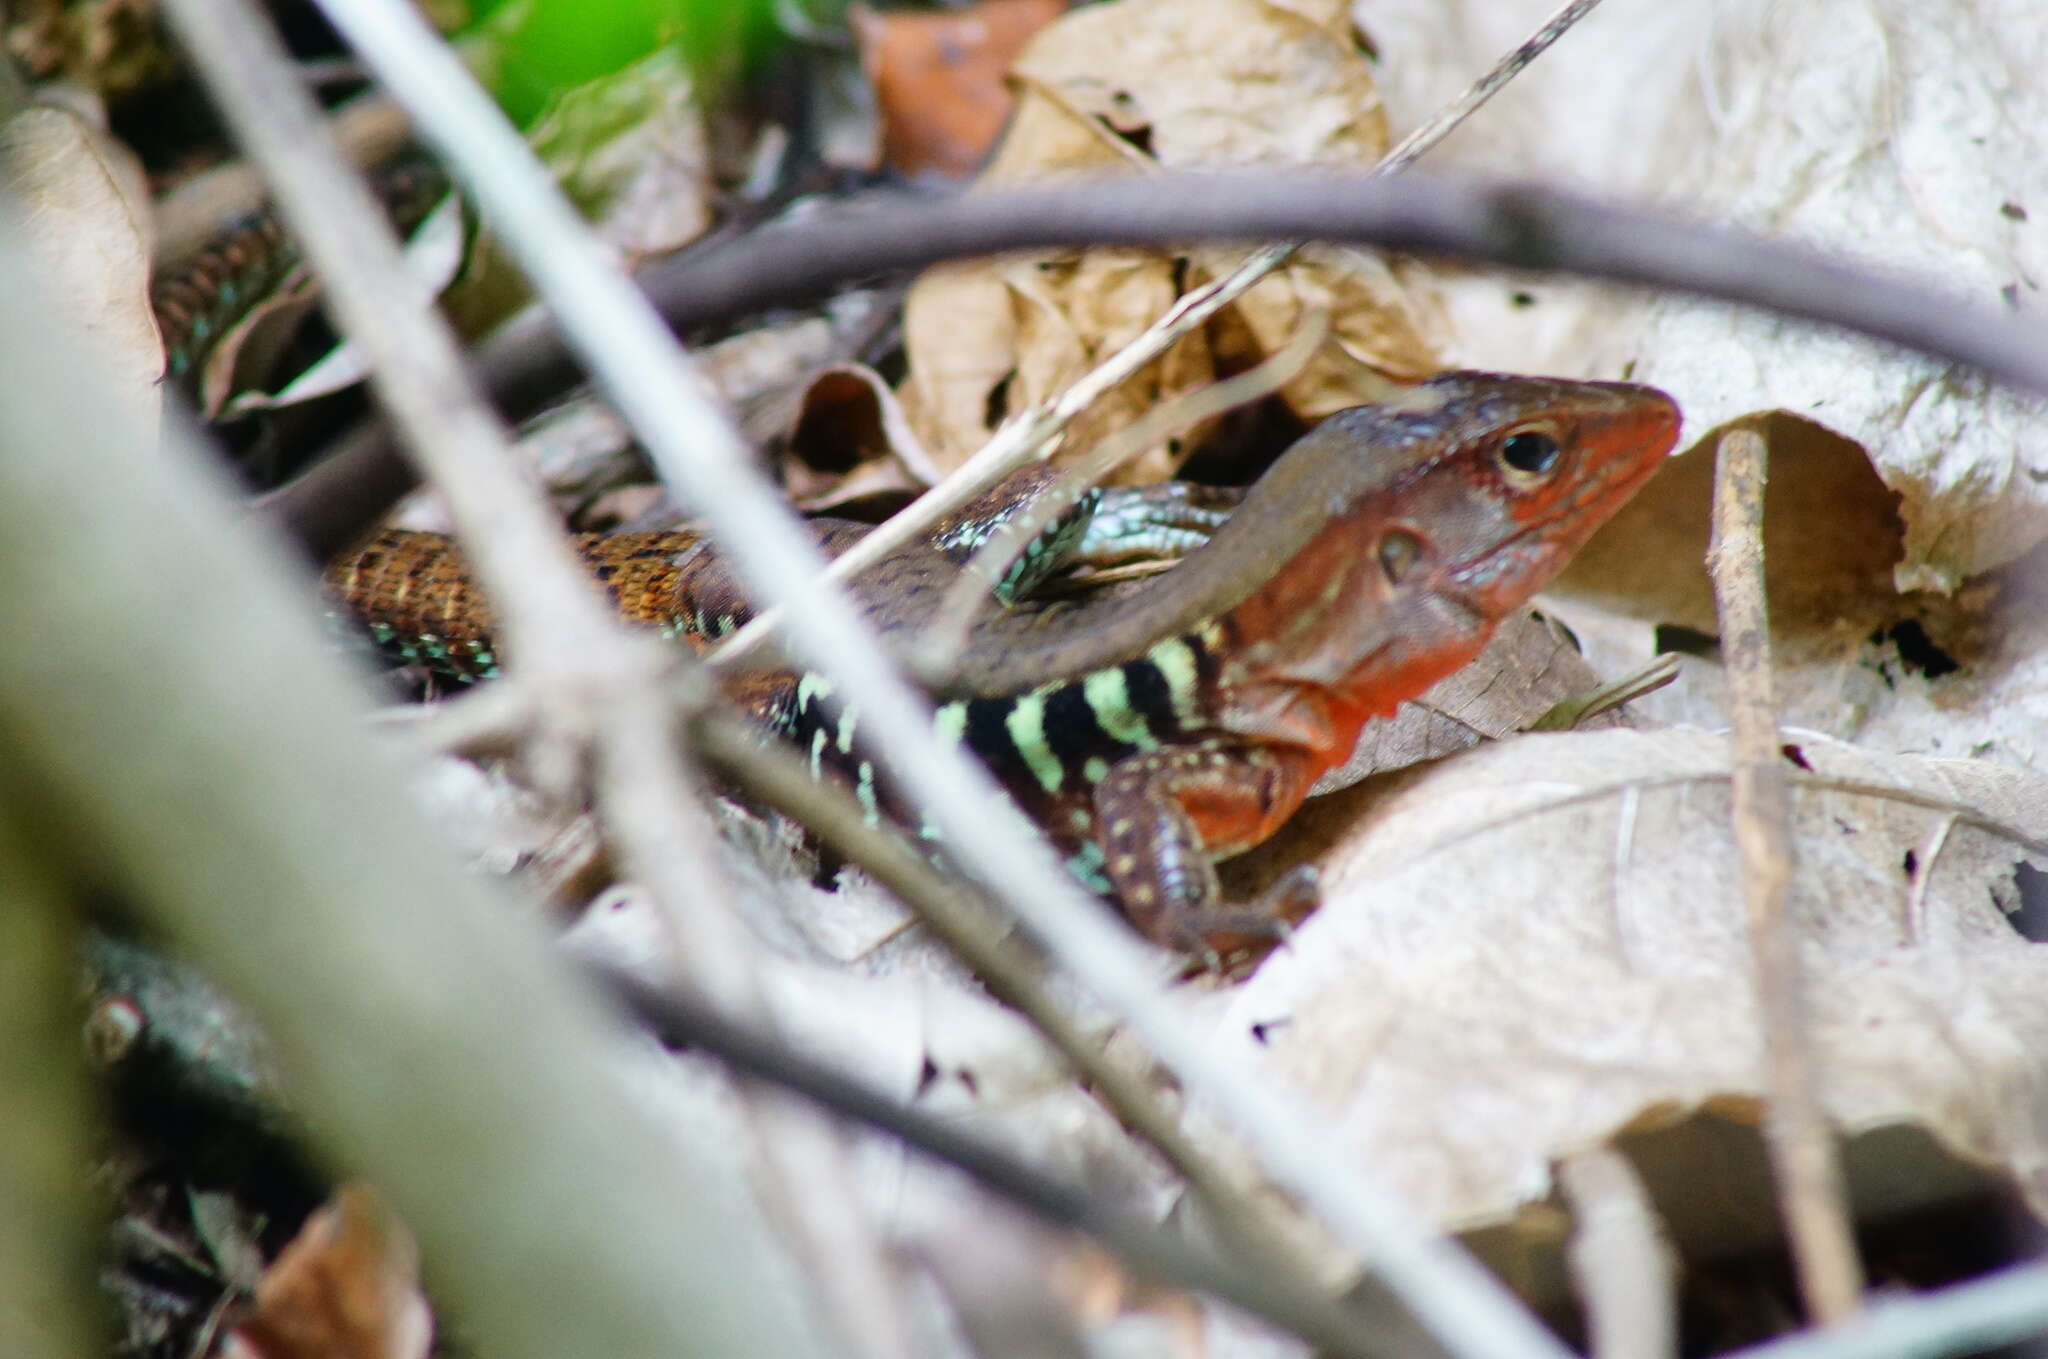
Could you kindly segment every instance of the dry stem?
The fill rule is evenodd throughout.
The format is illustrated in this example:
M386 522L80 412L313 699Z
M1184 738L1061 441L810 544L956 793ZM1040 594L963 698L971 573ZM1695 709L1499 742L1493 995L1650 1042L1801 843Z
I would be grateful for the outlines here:
M1785 905L1793 869L1789 792L1774 714L1768 624L1765 604L1762 526L1765 446L1759 433L1740 428L1722 436L1718 451L1710 559L1732 710L1733 814L1754 963L1769 1098L1764 1131L1801 1291L1813 1318L1825 1324L1844 1320L1860 1307L1862 1279L1833 1138L1820 1104L1808 1036L1796 932Z
M1592 1359L1670 1359L1678 1353L1677 1306L1674 1285L1675 1260L1653 1203L1629 1159L1610 1147L1601 1147L1568 1157L1559 1168L1559 1181L1573 1212L1574 1229L1568 1248L1568 1266L1588 1317Z

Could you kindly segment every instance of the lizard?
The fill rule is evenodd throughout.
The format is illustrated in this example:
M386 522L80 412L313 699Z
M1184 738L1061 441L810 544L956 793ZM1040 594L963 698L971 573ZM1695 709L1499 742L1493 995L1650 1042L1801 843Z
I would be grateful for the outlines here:
M934 693L938 730L968 745L1057 846L1079 879L1117 904L1140 934L1169 948L1210 953L1215 940L1267 937L1314 901L1313 874L1296 872L1249 906L1224 903L1213 863L1263 842L1295 812L1320 774L1348 757L1366 720L1385 716L1476 656L1500 620L1538 591L1661 464L1678 436L1679 410L1666 394L1645 386L1454 371L1420 383L1384 403L1335 412L1287 449L1230 514L1170 571L1103 597L1046 601L1021 598L1088 528L1087 502L1048 532L1005 583L1013 605L979 619L953 678ZM466 679L494 668L489 615L450 539L390 530L330 564L324 581L336 604L390 654ZM722 560L694 535L579 535L576 546L624 618L698 640L719 637L749 616L743 593ZM760 722L808 752L814 773L844 778L873 818L896 811L857 742L858 711L835 704L828 676L785 671L743 676L735 689ZM858 601L883 634L916 629L956 577L960 561L1031 484L1027 471L940 525L930 542L886 556L856 584ZM816 530L827 553L844 549L864 528L826 523Z

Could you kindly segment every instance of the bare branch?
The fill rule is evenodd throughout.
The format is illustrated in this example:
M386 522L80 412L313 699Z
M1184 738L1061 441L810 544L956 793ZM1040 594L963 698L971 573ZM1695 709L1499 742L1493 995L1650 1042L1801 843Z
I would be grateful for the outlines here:
M1062 245L1135 245L1214 239L1318 239L1450 254L1521 268L1557 270L1717 297L1857 331L2048 392L2048 326L1896 276L1850 265L1812 249L1686 221L1666 212L1622 206L1527 184L1490 182L1412 170L1392 179L1308 173L1226 172L983 193L936 201L879 195L849 203L839 212L772 226L704 256L666 261L640 275L649 294L678 328L809 298L844 280L969 256Z
M854 279L965 257L1045 247L1271 239L1322 240L1441 253L1521 268L1567 272L1706 295L1853 330L2048 393L2048 326L1895 274L1851 265L1812 249L1540 187L1410 171L1392 180L1301 173L1163 174L1146 179L938 198L930 195L878 194L849 201L833 212L763 229L734 244L653 263L637 276L649 297L678 332L773 306L802 303ZM338 550L411 483L378 430L362 428L306 478L262 499L262 510L322 559ZM485 345L480 361L492 395L518 414L575 380L566 343L547 318L534 314Z
M817 1352L786 1294L763 1267L770 1240L703 1150L679 1143L622 1087L614 1028L560 966L537 927L461 872L421 828L391 769L372 757L359 730L365 706L305 605L313 585L235 512L208 456L175 426L162 454L122 420L83 347L36 289L37 268L8 232L0 231L0 448L0 635L35 641L0 648L0 726L12 775L34 789L43 815L93 850L96 863L263 1024L322 1143L391 1191L436 1261L436 1275L486 1350L499 1355Z
M1805 1331L1771 1343L1733 1352L1723 1359L1943 1359L1947 1356L1990 1352L2048 1331L2048 1262L2032 1261L1974 1281L1919 1296L1880 1299L1855 1318L1829 1329Z
M1813 1320L1838 1323L1860 1308L1863 1283L1833 1137L1818 1096L1796 933L1786 905L1793 865L1789 790L1774 711L1762 533L1765 446L1761 435L1745 427L1725 434L1719 443L1713 511L1713 541L1708 555L1730 688L1733 819L1754 964L1759 1019L1765 1049L1766 1142L1802 1294Z

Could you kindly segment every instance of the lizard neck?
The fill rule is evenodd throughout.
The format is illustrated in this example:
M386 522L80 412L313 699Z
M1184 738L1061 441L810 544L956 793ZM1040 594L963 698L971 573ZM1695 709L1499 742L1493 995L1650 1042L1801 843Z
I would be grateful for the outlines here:
M1073 680L1118 666L1160 639L1193 634L1224 615L1282 572L1330 528L1333 495L1340 506L1347 498L1341 469L1370 449L1353 431L1324 425L1295 443L1255 486L1229 520L1169 572L1125 589L1085 599L990 612L978 621L953 681L943 689L943 696L992 697L1013 693L1049 680Z

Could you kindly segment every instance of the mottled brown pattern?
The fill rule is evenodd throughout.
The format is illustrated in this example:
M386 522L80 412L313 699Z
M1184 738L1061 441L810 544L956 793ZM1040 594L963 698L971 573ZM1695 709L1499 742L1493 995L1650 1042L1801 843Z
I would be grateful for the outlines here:
M426 665L444 677L468 681L492 676L500 662L495 615L488 598L473 580L458 543L446 534L394 529L382 531L351 552L334 559L323 574L323 586L341 613L369 635L389 660ZM744 623L753 613L733 576L700 535L685 531L573 535L571 546L624 622L668 630L699 647ZM832 555L869 530L865 525L822 521L816 530L822 548Z

